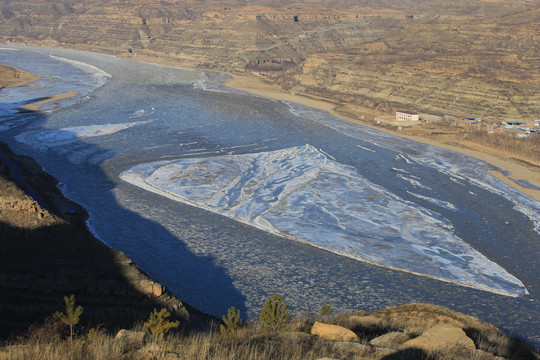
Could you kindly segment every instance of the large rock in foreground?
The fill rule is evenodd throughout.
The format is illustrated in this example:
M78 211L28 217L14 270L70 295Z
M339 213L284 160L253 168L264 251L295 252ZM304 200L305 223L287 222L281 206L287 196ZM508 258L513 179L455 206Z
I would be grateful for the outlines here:
M358 337L355 333L350 330L340 326L324 324L325 323L315 322L310 333L329 340L338 341L359 341Z
M436 351L442 349L459 349L472 350L476 349L475 345L472 339L469 338L462 329L451 325L441 324L433 327L424 332L423 334L413 339L406 342L402 345L402 348L416 348L428 351Z

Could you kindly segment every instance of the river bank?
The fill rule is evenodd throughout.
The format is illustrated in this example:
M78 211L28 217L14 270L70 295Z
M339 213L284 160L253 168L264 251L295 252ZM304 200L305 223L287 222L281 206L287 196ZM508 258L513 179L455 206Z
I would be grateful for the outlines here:
M330 98L316 97L306 93L291 93L285 92L279 86L257 76L248 74L226 73L232 77L225 84L226 86L255 95L272 99L296 103L328 112L333 115L348 121L389 133L393 135L426 144L458 152L484 161L499 169L489 172L494 176L511 186L534 199L540 201L540 165L508 155L497 149L488 147L458 138L445 135L434 135L429 131L423 131L419 126L403 131L391 126L377 124L374 120L375 116L387 115L375 110L341 103ZM52 94L48 97L24 106L23 111L37 111L45 104L76 96L76 92L66 92L59 94ZM27 82L35 81L37 77L30 73L26 73L19 83L12 86L19 86ZM152 63L163 64L161 59L154 57L141 57L138 61L144 61ZM522 186L527 182L533 186ZM173 63L169 66L178 66Z
M510 157L495 149L485 147L467 142L456 142L456 139L451 139L452 144L435 139L427 136L409 135L388 126L378 126L373 120L376 116L389 114L383 114L370 109L349 106L335 102L331 99L314 98L308 94L285 93L277 86L253 76L231 74L231 79L226 82L226 86L260 96L277 100L298 103L302 105L326 111L337 117L395 135L426 144L454 151L482 160L500 169L490 173L506 183L540 202L540 166ZM518 181L527 181L539 189L534 189L525 187L519 184Z
M122 253L106 246L89 232L85 223L88 216L85 209L63 196L57 186L57 181L47 173L31 158L13 153L5 144L0 143L0 235L0 275L0 338L23 333L33 324L41 322L63 307L63 297L75 293L77 303L85 308L81 323L84 327L101 326L112 329L123 327L132 328L135 324L145 320L154 308L167 308L185 327L203 328L211 318L180 301L159 284L140 271L136 265Z

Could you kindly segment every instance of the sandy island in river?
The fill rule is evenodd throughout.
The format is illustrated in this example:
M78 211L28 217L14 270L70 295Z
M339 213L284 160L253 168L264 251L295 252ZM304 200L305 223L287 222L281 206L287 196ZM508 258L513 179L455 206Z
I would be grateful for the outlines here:
M464 144L457 143L453 145L426 137L406 135L400 132L376 126L372 119L378 115L387 115L368 109L343 105L327 99L314 98L308 94L293 94L283 92L278 86L267 83L260 79L255 77L231 74L232 78L226 82L226 86L260 96L273 99L298 103L310 107L326 111L335 116L398 136L419 142L455 151L487 162L502 170L489 172L506 183L540 202L540 190L525 188L514 181L525 180L540 189L540 166L523 162L509 157L493 149L470 143Z
M79 93L75 91L68 91L59 94L48 96L39 100L24 105L19 108L20 110L25 111L38 112L44 104L59 101L70 98L75 96Z
M0 89L7 87L11 87L22 86L35 81L39 78L33 74L16 68L12 66L6 65L0 65Z

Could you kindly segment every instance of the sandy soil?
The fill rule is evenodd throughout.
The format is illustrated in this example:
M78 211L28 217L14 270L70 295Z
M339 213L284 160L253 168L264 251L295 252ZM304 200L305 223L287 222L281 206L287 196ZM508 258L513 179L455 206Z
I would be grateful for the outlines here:
M45 104L62 100L70 98L76 96L78 93L75 91L68 91L66 92L49 96L44 99L27 104L21 107L20 110L25 111L30 111L35 112L40 111L41 107Z
M37 76L31 73L23 71L14 67L0 64L0 89L7 87L11 87L22 86L35 81L39 78Z
M462 153L490 163L502 171L492 171L491 173L506 183L540 202L540 190L529 189L521 186L513 180L525 180L540 188L540 166L516 160L494 150L469 143L459 143L452 139L452 145L431 137L406 135L400 131L378 126L372 121L375 116L384 115L373 110L345 105L334 102L329 99L315 98L306 94L298 93L285 93L276 85L270 84L256 77L231 74L232 78L225 84L232 88L272 99L295 102L307 106L327 111L333 115L344 119L416 141Z

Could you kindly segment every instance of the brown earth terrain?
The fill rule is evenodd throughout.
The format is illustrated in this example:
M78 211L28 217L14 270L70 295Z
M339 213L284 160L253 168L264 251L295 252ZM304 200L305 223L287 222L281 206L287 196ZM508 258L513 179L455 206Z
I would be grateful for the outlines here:
M495 135L487 137L485 127L479 131L455 125L456 120L465 117L482 118L487 124L510 120L530 121L540 117L540 0L481 0L473 2L467 0L391 1L314 0L301 2L260 0L170 1L139 0L135 1L90 0L84 1L44 0L0 0L0 42L81 49L165 64L223 71L247 77L243 89L253 91L255 80L282 94L296 95L295 100L323 100L331 105L328 109L345 118L425 142L431 142L476 156L488 153L496 166L508 164L524 168L523 174L512 174L513 179L527 181L540 188L540 136L534 133L527 140ZM376 124L372 119L381 115L393 115L396 110L408 110L437 116L446 120L398 130L394 127ZM540 190L520 188L528 195L540 200ZM520 187L505 176L505 182Z
M3 87L18 86L23 85L34 81L38 79L34 74L27 72L21 70L11 66L5 65L0 64L0 89L5 88Z
M195 67L243 73L255 73L278 84L288 91L303 92L388 113L402 108L441 115L472 116L488 119L519 119L540 116L539 63L540 9L538 1L513 0L507 1L482 0L474 2L463 0L397 1L310 1L304 2L251 0L247 1L117 1L95 0L86 1L0 0L0 41L79 48L144 59L157 58L162 62Z

